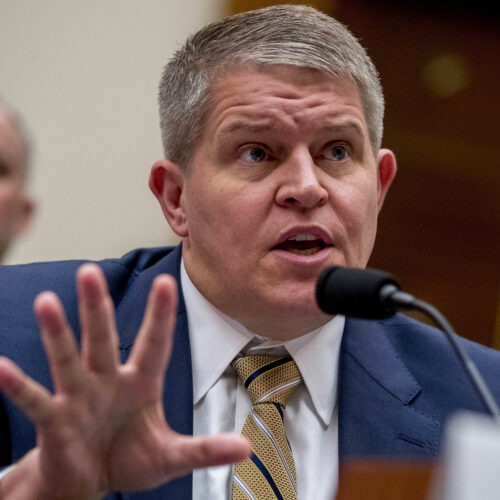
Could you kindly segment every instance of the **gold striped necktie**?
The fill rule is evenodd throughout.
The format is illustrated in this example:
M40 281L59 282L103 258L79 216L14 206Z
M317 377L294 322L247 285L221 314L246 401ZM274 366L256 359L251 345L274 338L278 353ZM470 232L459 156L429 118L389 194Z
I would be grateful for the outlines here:
M250 442L253 451L252 456L236 465L234 470L232 500L272 500L276 499L297 500L296 485L296 469L291 449L285 434L283 423L284 410L294 391L302 381L300 373L294 361L290 358L267 355L255 355L236 358L233 362L233 367L244 384L250 397L253 406L243 427L242 434Z

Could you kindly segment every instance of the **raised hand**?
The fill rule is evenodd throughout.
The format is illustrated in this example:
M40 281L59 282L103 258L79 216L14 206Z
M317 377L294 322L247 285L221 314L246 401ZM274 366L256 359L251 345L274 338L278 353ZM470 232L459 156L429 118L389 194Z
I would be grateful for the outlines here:
M6 358L0 358L0 389L25 412L35 425L37 433L37 446L20 461L0 483L0 498L47 499L70 499L99 498L108 491L130 491L150 489L173 478L188 473L194 468L234 462L247 457L251 449L246 441L236 435L222 435L211 437L196 437L180 435L169 428L163 413L162 386L171 350L177 300L176 282L168 275L158 276L152 285L144 318L133 349L127 362L121 365L118 354L118 341L114 319L114 308L101 270L96 264L84 264L78 271L77 282L82 339L80 352L59 300L52 292L44 292L38 296L34 306L51 369L55 390L54 395L23 373L16 365Z

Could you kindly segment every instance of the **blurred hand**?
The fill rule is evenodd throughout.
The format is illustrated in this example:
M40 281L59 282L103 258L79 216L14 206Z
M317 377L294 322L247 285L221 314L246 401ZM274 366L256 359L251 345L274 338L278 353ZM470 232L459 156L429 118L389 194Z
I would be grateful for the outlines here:
M55 390L54 395L23 373L16 365L6 358L0 358L0 389L27 414L37 429L37 446L15 465L0 483L0 498L46 499L71 499L98 498L110 491L130 491L150 489L175 477L187 474L194 468L235 462L248 456L251 449L245 440L235 435L204 437L183 436L170 429L163 414L162 388L171 350L177 303L176 282L168 275L159 275L152 285L143 322L128 361L120 364L113 306L102 271L96 264L85 264L78 270L77 281L82 339L80 352L59 300L52 292L44 292L37 297L34 305L44 345L50 364Z

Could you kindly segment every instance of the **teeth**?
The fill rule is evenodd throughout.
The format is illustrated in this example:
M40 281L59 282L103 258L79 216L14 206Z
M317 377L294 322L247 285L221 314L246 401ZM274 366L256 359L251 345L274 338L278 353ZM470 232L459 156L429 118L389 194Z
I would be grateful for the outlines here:
M312 255L318 252L319 249L317 248L313 248L309 249L303 249L305 250L294 249L290 250L290 252L298 255L303 255L307 256L308 255Z
M299 234L295 236L288 239L290 240L287 241L312 241L317 239L317 238L309 234Z

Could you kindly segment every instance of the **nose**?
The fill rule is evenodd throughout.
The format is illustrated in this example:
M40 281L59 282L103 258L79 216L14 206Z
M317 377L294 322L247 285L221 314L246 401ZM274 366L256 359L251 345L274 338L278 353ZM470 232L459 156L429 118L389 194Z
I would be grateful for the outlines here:
M306 153L298 154L289 158L277 168L280 172L279 182L275 198L278 205L286 207L291 206L307 209L322 205L328 200L328 193L320 180L325 174L315 163L309 152Z

